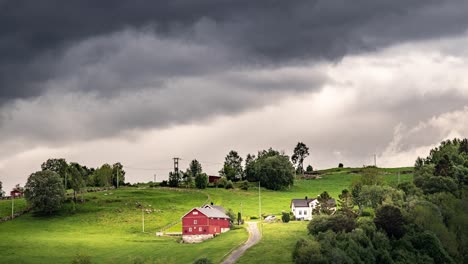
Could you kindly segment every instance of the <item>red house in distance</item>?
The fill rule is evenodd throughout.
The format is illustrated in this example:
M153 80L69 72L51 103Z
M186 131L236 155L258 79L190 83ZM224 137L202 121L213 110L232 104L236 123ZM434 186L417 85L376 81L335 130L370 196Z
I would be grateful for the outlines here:
M211 183L216 183L220 178L221 180L221 176L217 176L211 175L209 176L208 177L208 182Z
M13 190L10 192L10 196L13 198L18 198L23 197L23 192L18 190Z
M221 206L205 205L201 207L194 208L182 217L182 237L184 242L191 243L195 243L204 241L204 240L212 238L216 235L230 230L230 218L224 213L224 209Z

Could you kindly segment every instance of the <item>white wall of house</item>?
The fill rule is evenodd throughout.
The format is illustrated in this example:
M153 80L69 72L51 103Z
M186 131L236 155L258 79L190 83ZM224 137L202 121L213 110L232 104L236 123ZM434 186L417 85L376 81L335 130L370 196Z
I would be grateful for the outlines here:
M317 200L312 200L314 201L310 202L308 207L295 207L293 203L291 209L294 215L297 220L311 220L313 216L313 210L316 206L318 202Z

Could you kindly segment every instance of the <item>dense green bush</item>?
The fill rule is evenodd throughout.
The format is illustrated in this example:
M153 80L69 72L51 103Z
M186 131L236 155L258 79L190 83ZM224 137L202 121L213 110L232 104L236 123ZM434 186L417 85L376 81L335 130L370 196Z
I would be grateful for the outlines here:
M290 220L290 214L287 212L282 212L282 222L284 223L288 223Z
M25 197L28 203L33 210L37 212L45 213L49 214L61 208L63 204L65 197L65 191L64 186L62 180L59 175L55 172L48 170L34 172L30 175L25 186Z
M315 216L308 226L308 230L311 237L298 241L293 252L293 259L295 263L360 263L468 263L468 185L468 139L458 140L443 141L440 146L430 151L430 155L426 159L418 158L415 165L414 183L400 183L397 189L383 184L376 168L365 169L362 176L351 186L352 203L359 208L360 217L354 219L351 214L343 214L340 209L336 214L329 216ZM340 205L345 204L348 196L344 191L340 197ZM349 212L354 207L348 206Z
M229 180L226 182L225 189L233 189L233 182L230 180Z
M352 231L356 227L355 219L342 214L336 214L331 216L323 215L314 216L312 220L309 222L308 226L309 234L317 235L318 233L328 231L326 230L331 230L335 232L342 232L340 231L348 232Z

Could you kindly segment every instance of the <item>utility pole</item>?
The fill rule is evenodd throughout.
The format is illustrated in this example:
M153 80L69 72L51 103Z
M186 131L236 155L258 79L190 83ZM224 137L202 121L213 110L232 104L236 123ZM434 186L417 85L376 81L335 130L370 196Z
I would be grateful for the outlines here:
M374 154L374 166L377 167L376 160L376 154Z
M174 172L177 176L179 172L179 166L178 168L179 163L179 159L181 158L176 157L174 159L173 157L174 163Z
M14 196L11 196L12 202L12 212L11 219L13 219L14 213Z
M145 230L145 225L144 220L145 222L144 217L144 207L142 207L142 230L144 234Z
M400 184L400 172L398 172L398 184Z
M154 183L156 183L156 174L154 174Z
M261 233L263 236L263 222L261 212L261 185L259 180L259 188L258 186L259 192L259 213L260 225Z
M117 180L116 178L117 182L117 184L116 185L118 190L119 186L119 173L120 169L121 168L117 167Z

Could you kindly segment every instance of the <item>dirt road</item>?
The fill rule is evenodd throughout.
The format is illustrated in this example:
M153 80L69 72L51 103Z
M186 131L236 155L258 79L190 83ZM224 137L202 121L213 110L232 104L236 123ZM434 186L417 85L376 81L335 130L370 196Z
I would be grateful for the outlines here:
M260 241L261 237L258 227L257 222L247 222L248 225L249 237L246 243L245 243L241 246L232 252L222 263L223 264L231 264L235 263L238 259L246 250L254 245Z

